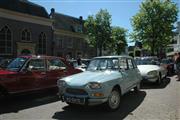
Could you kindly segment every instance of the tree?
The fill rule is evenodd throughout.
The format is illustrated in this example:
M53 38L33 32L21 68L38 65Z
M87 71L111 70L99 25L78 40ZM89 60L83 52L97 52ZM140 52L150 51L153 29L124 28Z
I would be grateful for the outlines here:
M132 32L131 37L132 39L141 41L145 46L149 46L152 55L154 55L156 49L157 52L162 49L163 48L167 47L167 45L171 43L173 35L174 24L177 20L178 9L176 4L172 2L170 1L172 0L145 0L147 1L141 3L139 12L132 18L133 34Z
M120 55L121 53L125 51L125 47L127 46L126 35L127 30L123 28L119 27L112 27L112 37L111 35L112 41L112 45L111 43L113 50L114 50L116 54Z
M111 44L111 16L107 10L100 9L100 11L94 16L92 15L88 16L87 21L86 19L85 26L86 32L89 38L89 41L90 45L91 45L97 48L97 51L99 51L99 54L97 55L101 56L102 54L102 52L103 48L107 47L110 42Z

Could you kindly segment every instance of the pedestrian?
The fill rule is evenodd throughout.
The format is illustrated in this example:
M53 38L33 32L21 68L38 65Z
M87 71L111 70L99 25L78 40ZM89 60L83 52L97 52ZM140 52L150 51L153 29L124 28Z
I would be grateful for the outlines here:
M176 65L176 60L178 56L178 53L175 53L173 57L174 67L175 74L177 72Z
M176 71L178 78L178 82L180 79L180 52L175 55L175 59Z
M81 63L81 58L79 54L77 61L77 62L79 66L83 63Z

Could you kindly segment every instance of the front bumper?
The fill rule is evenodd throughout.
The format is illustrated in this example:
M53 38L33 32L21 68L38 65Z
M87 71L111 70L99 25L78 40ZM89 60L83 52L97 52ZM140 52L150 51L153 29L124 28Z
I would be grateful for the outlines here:
M82 105L89 106L99 105L104 103L109 99L107 98L90 98L87 96L79 96L65 95L59 95L61 101L64 102L69 102L69 101L66 100L65 97L70 97L75 98L84 99L84 102L79 104L79 103L74 102L70 102L71 103Z
M156 82L158 80L158 76L152 76L154 77L148 76L142 76L143 79L142 82Z

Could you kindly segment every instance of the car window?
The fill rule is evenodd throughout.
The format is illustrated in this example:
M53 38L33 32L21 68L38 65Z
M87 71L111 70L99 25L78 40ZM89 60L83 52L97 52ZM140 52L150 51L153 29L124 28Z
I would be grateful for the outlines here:
M127 62L125 58L121 58L119 61L120 69L128 70L126 69L128 69Z
M8 64L7 69L13 71L17 71L21 69L28 59L27 58L19 57L13 60Z
M133 64L131 59L128 59L128 67L129 69L133 69L133 67L134 69Z
M96 58L98 59L93 59L88 66L87 70L89 71L100 70L118 70L119 66L118 68L118 59L116 58Z
M45 71L46 69L45 64L45 60L43 59L31 59L28 64L27 68L32 71Z
M61 70L66 69L66 65L59 59L51 59L49 60L48 61L48 70Z

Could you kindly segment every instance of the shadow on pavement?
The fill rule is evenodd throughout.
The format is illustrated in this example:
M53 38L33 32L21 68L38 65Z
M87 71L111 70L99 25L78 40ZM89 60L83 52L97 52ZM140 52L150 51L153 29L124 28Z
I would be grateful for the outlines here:
M18 96L20 95L16 96L10 96L6 98L2 99L0 99L0 114L8 113L12 112L17 113L18 111L26 109L35 107L50 103L55 102L59 100L57 96L56 95L57 91L51 90L49 91L43 91L35 93L31 93L24 95Z
M151 82L143 83L141 85L141 89L162 89L166 87L167 87L167 86L171 81L171 79L169 78L165 78L164 80L163 78L163 83L159 85L155 83L149 83Z
M56 119L71 120L88 120L86 119L93 120L99 119L108 120L121 120L125 118L125 117L129 115L133 115L133 113L130 113L133 111L142 103L146 95L146 93L145 91L141 91L137 94L133 93L135 92L130 92L124 95L122 98L120 109L114 112L110 112L106 110L103 106L85 107L72 107L68 106L68 105L63 108L64 111L60 111L55 113L52 118Z

